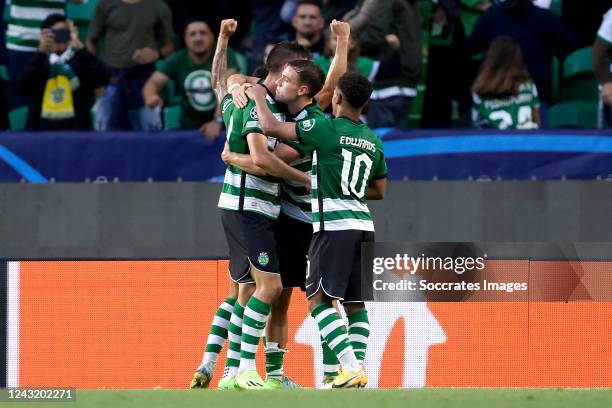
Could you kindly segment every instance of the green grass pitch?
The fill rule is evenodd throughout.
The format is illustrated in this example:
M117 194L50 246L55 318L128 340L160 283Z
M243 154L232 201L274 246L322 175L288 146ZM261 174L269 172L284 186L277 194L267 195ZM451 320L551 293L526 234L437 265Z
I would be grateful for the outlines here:
M594 408L612 408L612 389L436 389L430 388L414 390L318 390L272 391L164 390L77 390L76 402L66 403L42 403L41 407L90 407L94 408L137 407L154 408L159 407L230 408L270 408L274 407L293 408L321 408L328 407L351 408L371 407L375 408L394 407L419 408L504 408L515 407L538 408L542 407L567 408L585 407ZM14 403L15 406L24 407L23 403Z

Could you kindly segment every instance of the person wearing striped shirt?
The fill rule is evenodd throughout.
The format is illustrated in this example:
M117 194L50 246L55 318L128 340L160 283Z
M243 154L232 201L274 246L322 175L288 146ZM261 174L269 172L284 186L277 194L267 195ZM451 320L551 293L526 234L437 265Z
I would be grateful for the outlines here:
M347 73L341 77L332 100L335 119L329 120L321 115L292 124L279 123L266 106L264 90L259 86L247 89L248 96L256 101L257 112L265 132L284 141L299 141L306 152L312 153L312 220L314 233L309 251L309 262L306 279L306 291L311 312L317 323L324 341L340 360L343 370L332 383L332 388L363 387L367 382L367 377L357 356L357 351L365 351L369 329L369 323L361 291L361 242L374 242L374 224L365 200L370 199L382 199L385 193L387 171L382 144L376 135L358 119L372 92L372 84L364 77L355 73ZM349 318L349 332L330 302L334 299L341 300ZM299 75L298 71L286 73L289 81L298 82Z
M9 17L6 34L6 43L8 62L7 69L9 77L9 85L10 105L12 109L28 104L27 98L21 91L18 80L23 68L38 50L40 39L42 22L51 14L65 14L67 0L10 0L6 5L9 9ZM69 0L74 3L82 3L84 0Z
M280 190L279 179L287 179L309 186L309 175L289 166L272 153L277 144L276 139L267 137L260 127L254 103L249 101L244 108L232 107L229 94L221 103L222 113L226 122L227 142L230 151L249 155L253 165L265 175L256 170L247 171L230 164L226 171L218 205L222 210L222 221L230 252L230 274L233 280L240 284L237 304L239 308L234 307L234 313L242 314L242 318L236 318L236 336L241 328L240 346L234 345L230 336L230 349L240 349L239 364L227 366L219 386L224 389L237 385L241 388L261 388L265 385L255 368L255 353L264 331L271 306L282 293L282 283L279 273L278 259L275 236L276 221L280 212ZM274 101L273 96L277 81L285 64L292 59L309 57L309 51L295 42L283 42L272 48L266 64L268 75L259 83L268 90L266 100L278 119L284 121L286 116L281 106ZM231 115L225 114L229 109L233 110ZM255 282L255 292L251 290ZM233 81L231 76L228 85Z
M266 385L270 388L292 388L283 370L283 358L288 339L287 314L293 288L298 287L304 291L308 250L312 236L310 193L305 187L287 180L281 180L281 211L277 222L276 238L280 272L284 290L272 307L270 316L266 329ZM347 23L334 20L330 25L330 30L338 38L335 55L326 79L320 69L309 61L301 60L291 61L284 70L277 84L274 100L287 105L290 121L294 122L317 117L322 114L321 109L330 105L334 90L340 77L347 71L350 27ZM295 168L310 174L312 166L310 153L304 152L299 143L280 143L275 150L275 154ZM323 341L324 386L332 381L338 373L338 360ZM230 152L225 150L225 160L234 165L251 164L250 156ZM296 70L300 72L298 82L294 81ZM293 82L287 76L293 74Z

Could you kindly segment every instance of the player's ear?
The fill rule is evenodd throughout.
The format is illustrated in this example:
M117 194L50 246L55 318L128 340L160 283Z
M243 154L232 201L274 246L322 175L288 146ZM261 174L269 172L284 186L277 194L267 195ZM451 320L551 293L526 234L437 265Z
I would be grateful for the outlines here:
M298 94L299 96L308 95L309 91L310 91L308 86L306 85L301 85L298 90Z

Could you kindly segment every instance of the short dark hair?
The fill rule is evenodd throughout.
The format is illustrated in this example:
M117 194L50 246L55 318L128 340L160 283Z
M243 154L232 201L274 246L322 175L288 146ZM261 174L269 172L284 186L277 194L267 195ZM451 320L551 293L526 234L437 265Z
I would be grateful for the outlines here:
M293 60L287 64L297 72L300 85L306 85L309 89L308 97L314 97L321 89L325 81L325 75L319 66L310 60Z
M251 76L263 79L264 78L268 75L268 72L265 66L261 65L254 69Z
M343 97L346 99L350 106L356 109L360 109L366 105L369 99L373 89L371 82L365 77L357 73L347 72L340 79L337 86L342 93Z
M67 22L67 18L66 16L62 14L55 13L49 15L42 21L41 25L41 29L48 29L52 27L54 25L59 22Z
M308 49L294 41L282 41L274 46L268 55L266 63L266 69L271 73L277 73L290 61L297 59L310 59L311 55Z
M319 7L319 9L322 9L322 2L319 0L298 0L296 6L296 8L302 5L311 5Z
M212 28L208 22L201 18L195 17L191 17L185 21L183 28L183 35L186 35L187 31L187 29L191 24L196 23L202 23L206 25L211 32L212 32Z

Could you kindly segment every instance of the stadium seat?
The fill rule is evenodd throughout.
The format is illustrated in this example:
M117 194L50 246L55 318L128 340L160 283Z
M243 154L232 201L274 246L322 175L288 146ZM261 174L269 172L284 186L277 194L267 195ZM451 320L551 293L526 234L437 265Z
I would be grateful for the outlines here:
M9 121L11 130L24 130L28 113L28 108L26 106L14 109L9 112Z
M8 73L6 65L0 65L0 80L4 81L8 81Z
M563 78L561 86L561 97L563 101L581 101L597 103L599 97L598 84L593 73L592 60L592 47L585 47L574 52L567 56L563 64Z
M597 120L597 104L579 101L558 104L551 107L549 111L549 124L550 128L581 128L583 129L596 128Z
M181 108L178 104L174 106L168 106L163 109L164 121L164 129L168 130L173 129L180 129L181 125Z
M555 56L553 56L551 66L551 92L552 104L560 102L560 80L561 82L560 73L560 64L559 59Z
M558 17L561 17L562 11L562 0L552 0L550 6L549 10Z
M92 17L96 4L98 0L86 0L88 1L80 4L75 4L69 1L67 5L66 12L67 16L72 20L89 21Z

